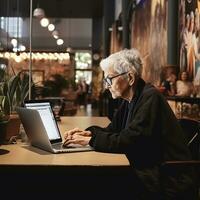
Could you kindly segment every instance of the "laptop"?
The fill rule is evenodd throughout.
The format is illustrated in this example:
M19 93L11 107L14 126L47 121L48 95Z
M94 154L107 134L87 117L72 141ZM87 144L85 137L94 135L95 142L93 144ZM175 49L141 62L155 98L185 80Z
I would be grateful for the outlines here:
M27 102L24 103L25 107L18 107L17 109L17 113L18 113L26 133L31 145L50 152L55 153L75 152L86 151L90 151L94 149L88 145L89 146L83 146L74 144L67 147L63 147L63 144L61 135L58 127L51 107L50 102L38 101L36 100L35 102L31 101Z

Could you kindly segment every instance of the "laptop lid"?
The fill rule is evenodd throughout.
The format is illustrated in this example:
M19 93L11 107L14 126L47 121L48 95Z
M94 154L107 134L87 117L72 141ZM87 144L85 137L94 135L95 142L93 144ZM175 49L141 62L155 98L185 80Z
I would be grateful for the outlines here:
M29 109L21 107L17 107L16 110L19 115L21 121L31 144L32 145L48 151L53 152L51 147L52 145L49 140L46 129L45 128L41 119L40 115L38 111L34 109Z
M25 107L29 109L37 110L40 116L42 122L44 126L49 140L51 144L53 144L57 143L62 142L62 138L56 121L51 107L50 102L41 100L42 101L36 100L29 100L31 101L26 101L24 104Z

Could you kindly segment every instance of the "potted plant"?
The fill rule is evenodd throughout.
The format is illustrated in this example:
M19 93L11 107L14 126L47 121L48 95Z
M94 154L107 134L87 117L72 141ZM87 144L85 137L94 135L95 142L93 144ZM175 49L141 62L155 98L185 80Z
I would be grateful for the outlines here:
M17 106L21 106L28 94L28 82L29 78L28 74L23 74L20 72L11 76L6 76L4 80L0 84L0 120L1 124L0 128L1 132L5 131L4 141L8 141L12 136L15 136L19 134L20 122L20 120L15 110Z
M5 96L0 96L0 128L1 132L0 137L0 144L1 144L5 141L6 135L6 127L9 120L9 111L8 102Z

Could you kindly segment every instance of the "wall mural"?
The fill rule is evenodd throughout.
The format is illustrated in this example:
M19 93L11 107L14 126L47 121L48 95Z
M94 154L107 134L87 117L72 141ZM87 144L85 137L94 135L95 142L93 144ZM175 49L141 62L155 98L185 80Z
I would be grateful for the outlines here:
M123 26L121 24L121 18L117 20L112 24L112 29L110 37L110 54L112 54L121 50L122 50L122 31L118 30L118 26L119 27Z
M133 12L131 23L131 47L137 48L139 50L143 57L144 68L143 69L143 75L144 80L158 86L160 83L160 76L162 69L167 63L167 14L168 0L143 0L142 3L137 6Z
M198 0L179 0L179 59L180 71L186 71L188 72L190 81L193 81L194 85L198 88L200 87L200 1ZM196 93L200 93L200 88L198 92Z

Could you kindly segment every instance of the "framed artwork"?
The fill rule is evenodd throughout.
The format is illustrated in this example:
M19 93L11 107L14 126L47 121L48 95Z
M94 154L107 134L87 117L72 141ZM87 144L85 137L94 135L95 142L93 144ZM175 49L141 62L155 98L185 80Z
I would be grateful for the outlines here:
M131 47L139 50L143 59L143 71L142 76L144 80L158 86L160 83L160 75L164 66L167 62L167 23L168 15L167 17L168 4L168 0L162 0L158 1L150 0L142 0L139 4L135 6L132 16L130 27L131 31Z
M188 73L190 81L194 81L194 84L199 85L200 85L200 1L196 0L179 0L179 21L178 19L179 25L178 31L179 35L179 60L180 72L186 71Z
M32 70L32 80L34 84L38 86L42 86L44 81L44 70ZM29 70L23 70L24 73L29 73Z

